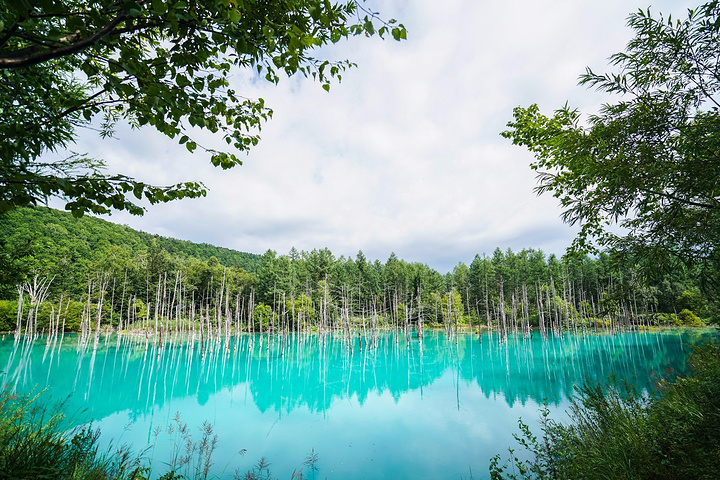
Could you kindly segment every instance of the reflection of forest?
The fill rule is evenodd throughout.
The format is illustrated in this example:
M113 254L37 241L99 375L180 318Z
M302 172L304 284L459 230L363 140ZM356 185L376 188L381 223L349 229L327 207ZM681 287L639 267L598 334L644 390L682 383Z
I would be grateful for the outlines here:
M413 337L407 345L404 335L398 339L391 333L379 334L376 348L368 348L355 336L352 352L341 335L269 337L243 335L226 340L195 342L168 341L160 348L144 339L107 337L94 350L92 344L81 348L73 336L46 345L45 340L38 340L34 345L8 340L0 342L0 367L6 376L4 382L14 385L19 393L51 386L54 393L63 396L74 392L70 405L89 409L91 417L100 418L122 410L130 410L132 416L143 414L154 406L161 407L172 398L194 396L201 405L214 393L246 383L259 409L289 412L301 405L314 412L324 412L336 401L354 397L362 404L370 393L390 392L395 399L410 390L422 390L447 373L452 373L457 389L467 388L468 383L476 384L487 397L499 396L510 404L530 400L556 404L572 393L573 385L585 380L603 381L611 374L632 380L639 388L650 389L654 380L672 368L682 367L687 351L686 343L695 343L710 333L691 336L665 332L586 336L567 335L543 341L538 334L534 338L510 337L502 345L494 338L461 335L456 341L440 333L426 333L422 345Z

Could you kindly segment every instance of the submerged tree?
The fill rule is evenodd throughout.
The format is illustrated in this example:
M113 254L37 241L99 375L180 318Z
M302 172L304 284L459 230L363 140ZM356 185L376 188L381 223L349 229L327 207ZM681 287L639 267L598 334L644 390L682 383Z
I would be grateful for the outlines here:
M579 82L622 97L618 102L604 105L600 111L583 122L578 111L565 106L549 117L540 113L536 105L515 109L514 118L504 136L532 151L538 159L530 166L538 172L538 193L551 192L564 206L563 221L582 227L570 250L577 252L597 251L598 245L632 257L643 264L645 273L653 273L659 267L668 268L679 260L688 265L703 264L709 277L717 271L720 235L720 73L720 5L716 0L688 11L687 19L681 21L640 11L630 16L628 24L637 33L624 52L610 56L610 63L618 69L617 73L598 74L588 69ZM614 224L624 227L620 235Z
M315 78L328 90L332 77L340 79L342 71L351 65L348 61L329 61L312 56L317 47L355 35L391 34L397 40L407 37L403 25L380 21L375 13L365 9L359 0L347 0L336 4L322 0L258 0L241 3L227 0L95 0L87 1L24 0L0 3L0 111L3 117L0 134L0 213L18 206L36 204L54 195L67 198L66 208L78 216L86 212L107 213L112 208L142 214L143 210L132 197L155 203L186 196L195 197L206 193L201 183L189 182L160 188L121 174L105 174L102 162L73 154L68 158L49 160L43 154L71 146L76 137L76 129L97 117L102 118L101 135L109 135L117 121L124 120L134 127L149 126L185 145L190 152L205 150L214 165L227 169L242 163L235 153L203 147L192 138L191 129L205 129L220 136L237 151L245 151L257 143L260 124L272 114L261 99L248 99L232 88L229 78L235 68L252 69L277 84L281 73L290 76L298 73Z

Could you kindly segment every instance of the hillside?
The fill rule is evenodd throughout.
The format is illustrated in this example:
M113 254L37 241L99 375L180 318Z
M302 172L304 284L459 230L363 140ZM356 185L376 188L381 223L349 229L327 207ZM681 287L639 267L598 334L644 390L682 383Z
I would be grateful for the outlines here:
M130 263L134 260L143 261L153 252L163 252L166 261L176 262L194 259L207 263L214 256L220 264L229 267L238 267L253 273L261 256L203 243L198 243L159 236L135 230L125 225L118 225L99 218L87 216L75 218L69 213L44 207L15 209L0 216L0 248L6 259L10 258L26 271L36 270L47 274L73 278L83 277L94 267L106 263L108 258L125 257Z

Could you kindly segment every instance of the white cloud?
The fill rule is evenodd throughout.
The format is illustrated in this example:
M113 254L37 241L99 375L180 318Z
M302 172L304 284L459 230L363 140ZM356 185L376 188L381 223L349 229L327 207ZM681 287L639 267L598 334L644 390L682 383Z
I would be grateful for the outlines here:
M607 56L622 49L632 34L624 25L628 13L644 4L633 5L624 0L579 0L490 2L473 0L419 1L377 2L372 7L403 22L410 32L407 42L357 38L322 51L337 58L349 58L357 63L328 94L307 79L282 80L278 86L252 81L246 73L238 72L236 89L249 97L263 97L276 114L263 130L261 144L246 157L244 166L228 171L213 168L204 154L190 155L183 147L151 131L119 127L116 140L100 140L93 134L83 134L76 150L103 157L113 169L159 184L198 179L210 187L208 197L152 207L143 219L115 213L111 220L156 233L259 253L271 248L285 254L293 245L300 249L329 248L337 255L353 255L361 249L371 258L386 259L392 250L407 260L424 262L442 271L492 249L532 247L559 254L570 242L575 231L560 222L555 199L534 196L535 176L528 166L533 156L499 136L515 106L537 103L547 112L568 102L584 111L596 109L605 97L575 85L586 65L605 72ZM665 0L653 10L681 14L687 5ZM223 148L219 139L201 133L201 144Z

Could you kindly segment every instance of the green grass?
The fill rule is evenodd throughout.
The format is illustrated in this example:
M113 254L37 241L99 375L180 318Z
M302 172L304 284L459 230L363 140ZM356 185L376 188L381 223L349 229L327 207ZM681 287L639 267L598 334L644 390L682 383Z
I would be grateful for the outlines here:
M570 422L564 425L549 418L547 409L541 410L541 435L536 437L521 419L520 434L515 436L521 447L531 456L531 460L521 461L513 449L504 463L499 455L492 459L490 469L491 479L646 479L651 480L690 479L720 479L720 344L708 344L694 349L688 360L690 371L688 377L679 377L670 383L662 382L657 392L649 396L635 390L633 386L610 379L606 385L586 385L579 387L570 408Z
M98 432L89 427L67 429L65 416L60 411L61 405L47 406L40 401L40 394L21 396L20 397L5 391L0 394L0 478L21 479L144 479L146 470L142 466L140 457L131 455L127 449L121 448L113 452L102 453L98 449Z

